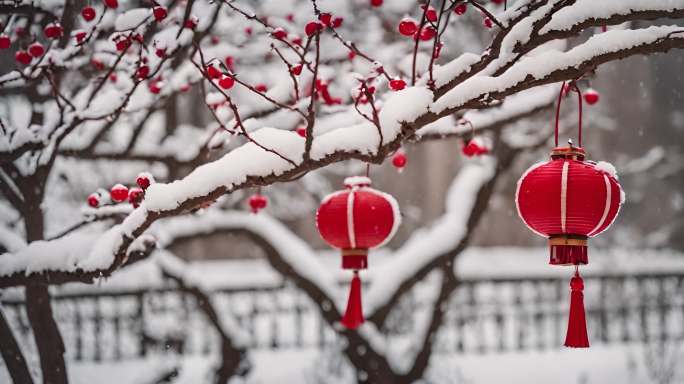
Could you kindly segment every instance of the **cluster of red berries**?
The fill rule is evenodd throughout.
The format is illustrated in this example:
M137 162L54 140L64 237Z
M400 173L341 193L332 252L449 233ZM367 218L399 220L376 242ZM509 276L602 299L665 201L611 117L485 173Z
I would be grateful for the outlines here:
M268 199L264 196L258 193L253 195L249 198L248 203L252 212L252 213L256 214L261 210L265 208L268 204Z
M337 97L332 97L328 89L329 83L321 79L317 79L315 84L318 97L322 99L326 105L336 105L342 103L342 99Z
M151 174L144 172L138 175L136 179L137 187L133 187L129 188L122 184L117 184L112 187L109 192L109 196L112 203L119 203L127 201L135 207L137 208L144 198L145 190L155 181ZM94 208L98 208L102 204L103 196L100 192L96 192L89 195L87 199L88 205Z
M423 41L427 41L431 40L435 37L436 33L435 28L430 25L427 25L420 28L417 22L413 18L406 17L400 21L398 28L400 34L409 37Z

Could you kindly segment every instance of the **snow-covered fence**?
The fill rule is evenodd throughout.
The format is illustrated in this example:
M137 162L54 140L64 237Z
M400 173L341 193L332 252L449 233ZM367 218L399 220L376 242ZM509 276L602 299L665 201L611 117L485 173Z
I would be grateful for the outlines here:
M219 340L191 296L172 288L113 291L97 290L59 295L54 298L56 318L65 337L68 357L74 360L121 360L138 358L151 354L200 354L219 353ZM560 347L565 330L567 303L567 278L542 277L486 278L464 278L451 301L446 321L437 338L435 350L439 353L487 353ZM587 313L592 344L604 344L684 339L684 272L670 273L620 274L595 274L586 278ZM211 292L218 311L235 318L247 336L248 347L256 349L313 348L331 347L337 343L336 334L319 315L317 307L304 295L289 285L276 284L271 286L219 289ZM417 330L416 324L425 320L427 306L422 294L432 283L428 282L418 286L403 301L392 316L383 332L389 343L403 343ZM4 298L2 304L25 349L32 347L30 330L21 299Z

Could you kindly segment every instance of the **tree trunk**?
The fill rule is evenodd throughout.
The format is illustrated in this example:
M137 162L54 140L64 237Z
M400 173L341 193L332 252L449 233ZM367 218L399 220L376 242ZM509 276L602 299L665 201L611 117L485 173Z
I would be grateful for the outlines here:
M63 340L53 315L50 300L50 296L47 285L32 285L26 287L25 291L27 316L33 332L40 359L41 368L44 384L64 384L68 383L64 355L65 349ZM36 197L28 201L23 213L27 238L27 242L42 240L44 235L43 213L40 207L41 197Z
M33 380L28 369L25 358L0 307L0 354L2 354L6 366L12 380L15 384L33 384Z

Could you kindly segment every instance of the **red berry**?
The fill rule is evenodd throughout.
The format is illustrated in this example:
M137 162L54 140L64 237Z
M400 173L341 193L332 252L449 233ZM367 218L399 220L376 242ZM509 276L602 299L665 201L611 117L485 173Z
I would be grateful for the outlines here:
M9 48L11 44L11 40L9 36L5 34L1 34L3 35L0 35L0 49L5 49Z
M20 63L24 65L29 65L32 59L31 55L26 51L24 50L20 50L15 53L15 60Z
M190 84L184 84L180 86L179 90L184 93L190 90L191 87Z
M137 176L136 180L136 184L141 188L145 190L150 186L153 180L153 176L146 172L142 172Z
M253 32L253 29L250 27L246 27L244 30L245 34L249 36L251 36Z
M433 39L435 36L436 32L434 28L430 26L425 26L420 32L419 36L420 40L424 41L428 41Z
M45 53L45 49L42 44L38 42L34 42L28 47L28 51L30 55L36 58L41 56Z
M87 37L87 33L84 31L79 31L75 32L74 36L76 39L78 43L82 43L85 39Z
M413 35L417 32L418 28L417 24L413 19L409 18L405 18L401 20L399 24L398 29L400 33L401 34L405 36L411 36Z
M124 51L129 48L131 44L131 40L128 38L123 38L116 41L116 47L117 51Z
M370 2L371 6L375 7L379 7L383 4L383 0L370 0Z
M47 38L53 39L61 37L63 34L63 28L57 23L51 23L47 25L46 25L44 29L44 33Z
M104 0L104 3L106 7L115 9L118 8L118 0Z
M84 8L83 8L81 12L81 15L85 21L92 21L96 16L96 12L94 8L89 6Z
M323 25L328 26L328 27L332 25L332 15L329 13L321 13L319 17L319 19Z
M100 195L97 193L93 193L89 195L87 199L87 202L90 207L96 208L99 206L100 202Z
M287 32L282 28L277 28L272 31L271 36L277 39L282 40L286 38L287 36Z
M153 13L154 17L157 22L161 22L162 21L167 17L168 13L166 8L161 6L157 6L153 8Z
M258 84L254 87L256 91L263 93L267 92L268 89L266 85L262 83L260 84Z
M253 213L258 213L258 211L266 207L267 205L267 200L265 196L259 194L255 194L250 197L249 202L250 207Z
M184 24L184 28L187 28L193 30L196 28L199 21L197 17L195 16L191 16L186 20Z
M498 5L504 3L505 0L492 0L492 2Z
M300 126L298 127L297 127L296 131L298 135L304 138L305 136L306 138L306 127L304 126Z
M354 59L356 55L356 53L352 50L350 50L348 54L348 58L350 61Z
M94 59L91 60L91 64L95 67L96 70L103 70L105 67L104 63L99 60L94 58Z
M213 65L211 65L207 67L206 72L210 79L217 79L221 77L222 76L222 72L217 68Z
M460 3L462 4L458 4L454 9L454 13L458 15L462 15L466 13L467 9L467 7L466 3Z
M398 91L404 89L406 85L406 83L404 80L400 79L394 79L389 82L389 84L391 89L395 91Z
M313 21L308 23L305 26L305 32L307 36L311 36L316 33L322 29L322 25L319 22Z
M599 93L595 90L591 88L590 88L585 91L584 95L584 99L587 104L592 105L596 104L599 100Z
M394 167L398 168L400 170L406 166L407 161L407 157L403 151L399 151L397 152L396 152L392 159L392 163Z
M294 20L294 15L291 13L290 13L286 15L286 20L290 21L288 22L293 22Z
M159 81L152 81L151 83L150 81L148 88L151 93L155 94L159 94L164 84L163 82Z
M221 88L227 90L233 87L234 83L235 82L233 77L231 76L226 76L224 75L219 81L218 83Z
M483 25L487 28L492 28L493 24L492 20L488 17L486 17L483 21Z
M332 21L332 27L335 28L340 28L343 23L343 18L341 17L335 17Z
M301 46L303 41L302 41L301 37L295 35L295 36L291 38L293 44L300 46Z
M139 79L144 79L148 77L150 72L150 68L148 66L144 65L139 67L136 74Z
M293 75L297 76L301 74L303 67L302 63L297 65L293 66L290 70Z
M166 49L164 48L157 48L155 51L155 55L160 58L162 58L166 57Z
M143 189L136 187L131 187L128 194L128 199L129 203L133 205L136 209L139 205L141 201L142 202L144 196L144 192Z
M234 71L234 58L231 56L227 56L224 61L226 66L231 72Z
M433 7L429 7L425 13L425 16L428 21L432 22L436 22L438 19L438 15L436 11Z
M129 192L127 187L121 184L117 184L111 188L110 192L110 196L113 202L120 202L125 201L128 197Z
M115 84L117 81L118 77L116 73L111 73L109 77L110 81L114 82Z

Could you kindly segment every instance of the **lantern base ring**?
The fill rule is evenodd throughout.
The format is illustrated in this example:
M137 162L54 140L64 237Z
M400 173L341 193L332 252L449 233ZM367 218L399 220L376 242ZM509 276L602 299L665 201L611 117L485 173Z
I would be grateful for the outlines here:
M548 264L555 265L581 265L588 264L588 250L587 245L588 239L586 236L568 235L553 235L549 237L550 260Z
M356 270L367 269L368 265L368 256L367 258L368 250L366 249L342 249L342 268Z

